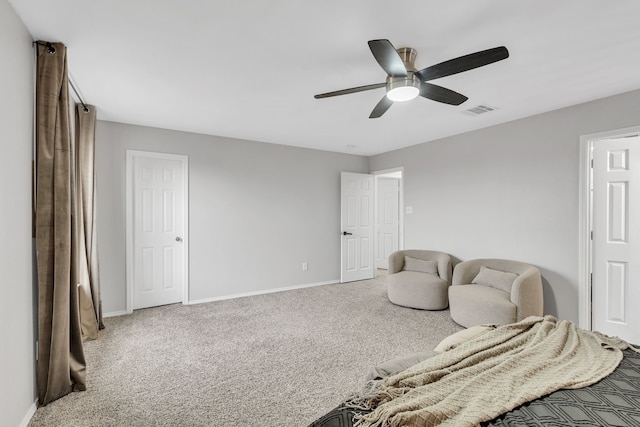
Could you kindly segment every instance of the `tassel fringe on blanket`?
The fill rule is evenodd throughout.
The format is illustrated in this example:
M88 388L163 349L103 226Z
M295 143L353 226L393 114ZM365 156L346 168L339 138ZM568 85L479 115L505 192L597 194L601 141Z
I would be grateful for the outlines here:
M520 322L499 327L383 380L368 382L363 391L350 399L349 406L373 411L356 417L355 427L382 427L473 426L492 419L525 403L561 389L575 389L594 384L611 373L623 358L622 350L632 347L622 339L580 329L570 322L557 320L552 316L538 317L532 316Z

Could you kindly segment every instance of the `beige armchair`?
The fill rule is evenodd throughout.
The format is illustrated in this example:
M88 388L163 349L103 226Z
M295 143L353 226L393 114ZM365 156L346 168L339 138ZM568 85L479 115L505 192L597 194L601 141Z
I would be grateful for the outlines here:
M387 294L390 301L395 304L413 308L429 310L441 310L448 308L448 289L451 283L452 271L451 258L447 253L425 250L401 250L390 254L387 282Z
M496 259L476 259L459 263L455 267L453 274L452 285L449 289L450 314L453 320L464 327L468 327L484 324L505 324L517 322L531 315L543 316L543 288L539 270L531 265L516 261Z

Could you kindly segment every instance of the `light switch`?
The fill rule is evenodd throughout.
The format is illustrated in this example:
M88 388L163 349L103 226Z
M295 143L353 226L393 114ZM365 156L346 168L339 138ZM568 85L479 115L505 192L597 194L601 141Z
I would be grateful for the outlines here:
M407 215L411 215L413 212L413 208L412 206L409 206L405 207L405 212Z

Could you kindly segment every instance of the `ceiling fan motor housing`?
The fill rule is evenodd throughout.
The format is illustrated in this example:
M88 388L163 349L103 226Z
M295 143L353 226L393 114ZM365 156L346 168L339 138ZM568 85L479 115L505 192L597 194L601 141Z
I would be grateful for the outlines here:
M397 51L404 64L407 71L410 72L414 72L418 70L415 67L415 60L417 55L417 51L412 48L403 47L396 50Z
M399 48L397 51L404 64L407 71L407 76L387 76L386 83L387 97L393 101L404 101L412 99L418 96L421 86L421 81L415 74L416 70L415 65L415 60L417 53L415 49L409 48Z

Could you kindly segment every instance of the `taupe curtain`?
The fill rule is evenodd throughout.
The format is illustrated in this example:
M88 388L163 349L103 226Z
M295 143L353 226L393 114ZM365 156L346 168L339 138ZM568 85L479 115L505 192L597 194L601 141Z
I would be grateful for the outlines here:
M96 188L94 169L95 159L95 130L96 112L94 106L77 104L75 110L76 126L75 130L76 190L75 196L77 252L73 258L76 263L74 270L74 282L78 285L81 328L83 338L97 339L98 329L104 329L102 315L100 292L96 228L95 224L96 214L95 204L96 200L95 192Z
M86 390L85 379L86 375L80 323L77 287L71 278L72 232L73 228L72 219L72 146L69 124L68 80L66 58L66 46L54 42L55 53L49 53L46 47L37 44L36 113L36 189L35 223L38 288L38 338L39 344L37 370L38 398L40 405L44 405L74 390Z

